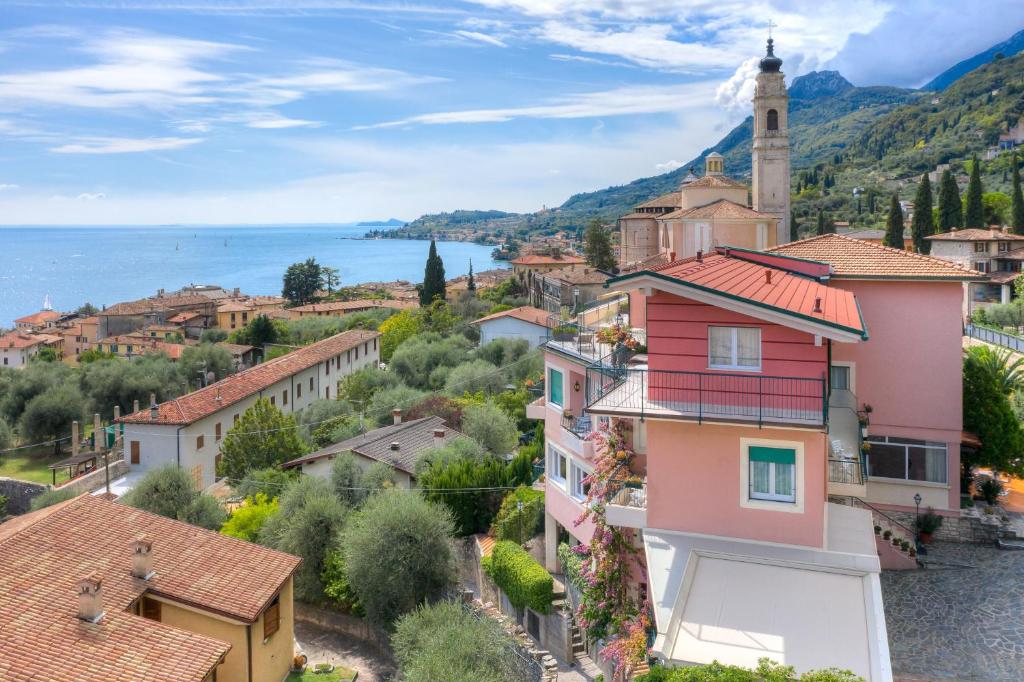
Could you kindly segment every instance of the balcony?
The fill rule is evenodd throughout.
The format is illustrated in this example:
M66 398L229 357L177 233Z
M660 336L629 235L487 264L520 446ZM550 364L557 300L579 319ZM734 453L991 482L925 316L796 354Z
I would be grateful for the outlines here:
M829 422L828 426L829 446L828 473L828 495L861 498L866 497L866 482L865 461L861 452L861 429L857 411L857 398L851 391L837 389L832 391L829 400Z
M619 527L638 528L645 528L647 519L646 504L646 484L621 481L612 481L608 484L615 491L609 496L605 509L606 522Z
M541 397L526 405L526 417L529 419L543 420L546 416L546 401L544 397Z
M742 423L762 425L768 424L821 428L829 421L824 379L720 373L652 370L645 368L591 367L587 371L587 411L594 414L646 418Z
M594 443L586 438L593 430L593 421L589 414L577 416L570 414L563 414L561 421L562 431L569 437L561 439L561 443L567 447L577 456L587 460L593 459L594 454Z

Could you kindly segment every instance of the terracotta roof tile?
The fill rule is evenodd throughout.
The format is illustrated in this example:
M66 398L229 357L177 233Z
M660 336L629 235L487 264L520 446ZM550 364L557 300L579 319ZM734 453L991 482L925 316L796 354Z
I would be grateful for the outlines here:
M1010 232L1004 232L998 229L989 229L968 228L964 229L959 229L926 237L927 240L942 241L991 241L995 240L1004 241L1024 241L1024 236Z
M519 320L546 327L552 327L549 321L553 314L547 311L530 306L522 306L520 307L495 313L473 321L472 324L479 324L487 321L507 317L511 317Z
M0 337L0 348L9 349L17 348L19 349L32 347L47 344L52 337L45 335L29 334L18 331L12 331Z
M114 304L97 314L101 316L136 315L162 310L192 307L209 307L215 305L215 301L203 295L170 295Z
M44 310L33 314L19 318L13 321L17 324L30 324L34 325L39 324L43 324L54 321L61 317L61 313L50 310Z
M558 257L536 254L528 254L530 255L520 256L510 262L515 265L564 265L583 264L587 261L581 257L572 255L562 255Z
M777 219L774 214L757 211L753 209L725 199L721 199L709 204L688 209L676 211L657 217L661 219L679 219L683 218L696 219L750 219L754 220Z
M231 649L229 643L135 616L129 609L146 592L245 623L253 623L300 563L296 557L87 495L0 524L0 633L0 678L9 681L104 682L116 679L142 682L201 681ZM77 619L77 582L93 572L101 578L105 615L95 625ZM153 541L153 576L145 581L131 577L130 542L141 532Z
M666 214L663 213L655 213L634 212L621 216L618 220L647 219L655 220L658 218Z
M770 248L768 252L796 258L821 262L830 265L835 278L926 280L951 280L955 281L984 280L987 276L946 260L883 246L878 244L837 234L826 234Z
M379 336L378 331L352 330L341 333L227 377L204 388L160 404L156 420L152 419L148 409L122 417L122 421L129 423L182 425L192 423L213 414L294 374L335 356Z
M670 192L636 205L636 208L677 208L681 206L681 198L679 190Z
M747 189L746 184L721 175L706 175L696 180L685 184L682 188L712 188L719 189L738 188Z
M603 284L611 276L592 267L585 268L565 268L549 271L539 275L547 279L558 280L570 284Z

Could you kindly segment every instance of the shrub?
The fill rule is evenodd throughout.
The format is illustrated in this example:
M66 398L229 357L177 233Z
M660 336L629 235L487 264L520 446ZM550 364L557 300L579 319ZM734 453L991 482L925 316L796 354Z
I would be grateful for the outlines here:
M527 484L530 480L513 480L509 466L504 462L495 458L489 458L481 462L465 459L442 466L430 468L421 475L418 482L428 499L444 504L453 514L457 535L462 536L487 531L500 506L503 494L499 489L510 485ZM475 489L464 493L462 489Z
M310 440L312 435L322 425L333 418L346 416L352 412L349 402L338 400L317 399L297 413L296 418L299 427L299 431L303 438Z
M767 658L760 658L757 667L753 670L732 665L725 665L716 661L710 664L674 668L657 665L651 668L649 672L636 678L636 682L865 682L862 678L849 671L832 668L806 672L798 675L792 666L780 665Z
M933 509L929 508L926 514L917 517L915 522L916 530L921 533L933 534L942 525L943 521L942 517L934 513Z
M517 544L509 541L500 541L495 546L490 557L484 557L483 566L485 571L505 593L512 605L518 608L528 607L539 613L549 613L554 596L553 591L553 578L550 573Z
M518 443L518 430L512 417L491 402L486 402L482 404L471 404L466 407L463 414L462 432L478 442L491 453L498 455L503 455L512 451Z
M49 489L31 499L31 508L33 511L45 508L76 497L79 493L70 489Z
M196 490L188 473L174 464L169 464L146 473L131 490L119 501L129 506L169 518L179 520L211 530L219 530L225 521L226 514L214 498Z
M269 518L279 513L279 506L277 497L269 498L266 494L260 493L253 497L246 498L240 507L236 508L222 526L220 532L225 535L252 542L256 542L259 536L260 531Z
M566 543L560 543L557 550L558 559L567 580L579 589L583 590L582 568L583 570L583 558Z
M459 365L451 369L447 374L444 384L445 391L448 395L457 396L467 392L482 392L486 395L494 395L504 390L506 382L503 372L494 365L484 360L476 359Z
M440 395L433 395L411 407L407 414L407 419L412 420L430 416L437 416L442 418L447 426L461 432L462 407L458 402L448 397Z
M463 436L459 436L453 439L448 440L444 446L437 448L430 448L422 453L416 463L415 467L417 475L421 475L429 469L435 467L439 469L459 462L468 460L477 463L484 462L488 455L481 445L474 440Z
M541 530L544 510L544 492L525 486L520 486L506 496L494 520L493 529L495 537L499 540L509 540L522 544Z
M398 621L392 640L392 646L401 671L401 679L408 682L518 682L528 678L523 673L521 660L515 649L516 643L497 621L486 617L478 617L458 603L442 602L435 604L421 606Z
M294 459L306 453L307 448L297 432L297 426L293 415L284 413L266 399L260 398L243 413L239 421L229 429L220 446L221 460L218 473L234 480L244 479L251 470L268 468Z
M382 389L376 392L370 400L366 410L368 418L379 426L387 425L392 423L392 410L399 409L404 412L408 410L414 405L420 402L426 397L426 393L418 389L403 385L398 385L393 387Z
M455 579L454 561L451 548L452 523L450 513L443 507L430 503L415 491L388 490L371 496L360 511L352 515L341 534L340 544L352 589L370 620L378 624L387 625L425 601L439 596Z
M395 470L389 463L377 461L373 463L364 473L362 477L362 486L366 489L364 492L369 493L394 487L396 483L396 475Z
M1003 486L1001 482L993 478L986 478L978 487L979 492L986 503L993 505L998 502L998 498L1003 490Z
M359 603L348 578L347 569L343 554L339 551L331 549L327 552L324 563L324 567L321 578L325 595L334 605L345 612L360 616L366 615Z
M354 455L350 452L344 452L335 457L331 466L331 484L337 497L351 507L359 507L367 495L364 489L364 477L363 472L357 463Z
M232 485L233 491L242 498L254 497L262 493L269 498L279 497L283 492L299 475L295 469L283 470L273 467L269 468L250 471L243 480Z

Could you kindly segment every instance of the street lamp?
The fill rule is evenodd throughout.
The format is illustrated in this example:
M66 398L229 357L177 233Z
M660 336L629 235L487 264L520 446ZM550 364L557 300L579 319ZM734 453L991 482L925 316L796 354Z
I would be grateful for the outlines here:
M919 508L922 501L922 496L918 493L916 493L913 498L915 503L916 510L915 517L915 539L917 544L920 545L920 522Z

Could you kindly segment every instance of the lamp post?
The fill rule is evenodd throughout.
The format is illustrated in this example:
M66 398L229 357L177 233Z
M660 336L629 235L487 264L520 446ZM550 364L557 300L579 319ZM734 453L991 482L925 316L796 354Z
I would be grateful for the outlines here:
M517 501L518 531L518 537L520 546L524 546L523 529L523 511L524 505L522 501Z
M916 493L913 498L915 503L916 510L915 515L915 541L917 545L920 545L920 532L919 528L920 526L919 519L920 521L919 508L922 501L922 496L918 493Z

